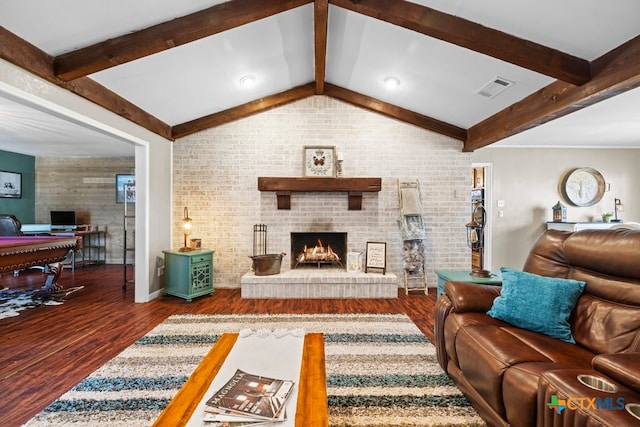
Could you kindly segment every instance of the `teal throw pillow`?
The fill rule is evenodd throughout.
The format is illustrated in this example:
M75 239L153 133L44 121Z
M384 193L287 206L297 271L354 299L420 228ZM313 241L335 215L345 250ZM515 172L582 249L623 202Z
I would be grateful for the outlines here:
M571 343L575 343L568 320L572 311L587 283L570 279L547 277L505 268L501 268L502 286L501 295L494 300L492 307L487 313L491 317L504 321L515 326L544 334Z

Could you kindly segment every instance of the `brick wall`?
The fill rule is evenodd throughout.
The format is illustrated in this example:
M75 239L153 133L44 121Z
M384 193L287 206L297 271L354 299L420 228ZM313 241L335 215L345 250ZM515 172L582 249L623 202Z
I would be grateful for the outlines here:
M173 234L174 246L182 245L181 220L186 205L193 220L193 237L201 238L204 246L216 250L214 258L216 287L240 287L240 277L249 270L253 243L253 224L264 223L268 228L268 253L287 252L282 269L290 269L290 231L348 231L349 250L365 251L366 241L383 241L387 243L387 264L390 271L402 278L401 239L399 225L398 180L420 180L427 236L427 267L429 286L436 286L435 269L467 269L470 263L464 226L470 219L469 191L471 187L471 154L461 152L462 142L323 96L316 96L177 140L174 144ZM257 176L302 176L302 151L304 145L332 145L344 155L344 177L382 177L382 192L364 193L362 211L348 211L346 193L292 193L290 210L277 210L275 192L258 192Z
M70 158L36 157L35 165L36 175L36 200L35 215L36 223L50 223L50 210L71 210L76 211L77 222L99 226L101 230L106 230L107 246L106 263L122 264L123 260L123 204L116 204L115 182L116 174L130 174L134 172L135 158Z

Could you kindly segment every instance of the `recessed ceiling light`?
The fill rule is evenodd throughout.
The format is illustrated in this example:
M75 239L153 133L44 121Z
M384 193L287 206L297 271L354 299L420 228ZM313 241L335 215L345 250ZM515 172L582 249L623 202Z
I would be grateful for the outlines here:
M256 80L256 77L252 75L246 75L240 78L240 85L246 88L249 88L253 86Z
M393 89L397 88L400 84L401 83L399 79L395 77L391 76L384 78L384 80L385 86L389 89Z

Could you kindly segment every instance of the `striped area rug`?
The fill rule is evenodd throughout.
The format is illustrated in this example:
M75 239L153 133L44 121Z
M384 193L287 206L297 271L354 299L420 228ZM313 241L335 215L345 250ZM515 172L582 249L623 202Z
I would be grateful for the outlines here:
M437 364L434 347L406 315L379 315L356 314L348 315L173 315L65 394L29 422L27 426L147 426L151 424L183 384L221 334L246 329L280 329L303 328L308 332L324 332L330 426L340 427L393 426L486 426L471 405Z

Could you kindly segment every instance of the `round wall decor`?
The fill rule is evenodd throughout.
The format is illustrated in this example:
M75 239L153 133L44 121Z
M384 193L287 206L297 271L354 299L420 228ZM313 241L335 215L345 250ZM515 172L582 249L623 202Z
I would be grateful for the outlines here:
M605 181L603 177L597 170L587 167L575 168L567 174L561 181L561 193L567 202L575 206L584 207L593 205L601 200L605 191Z

